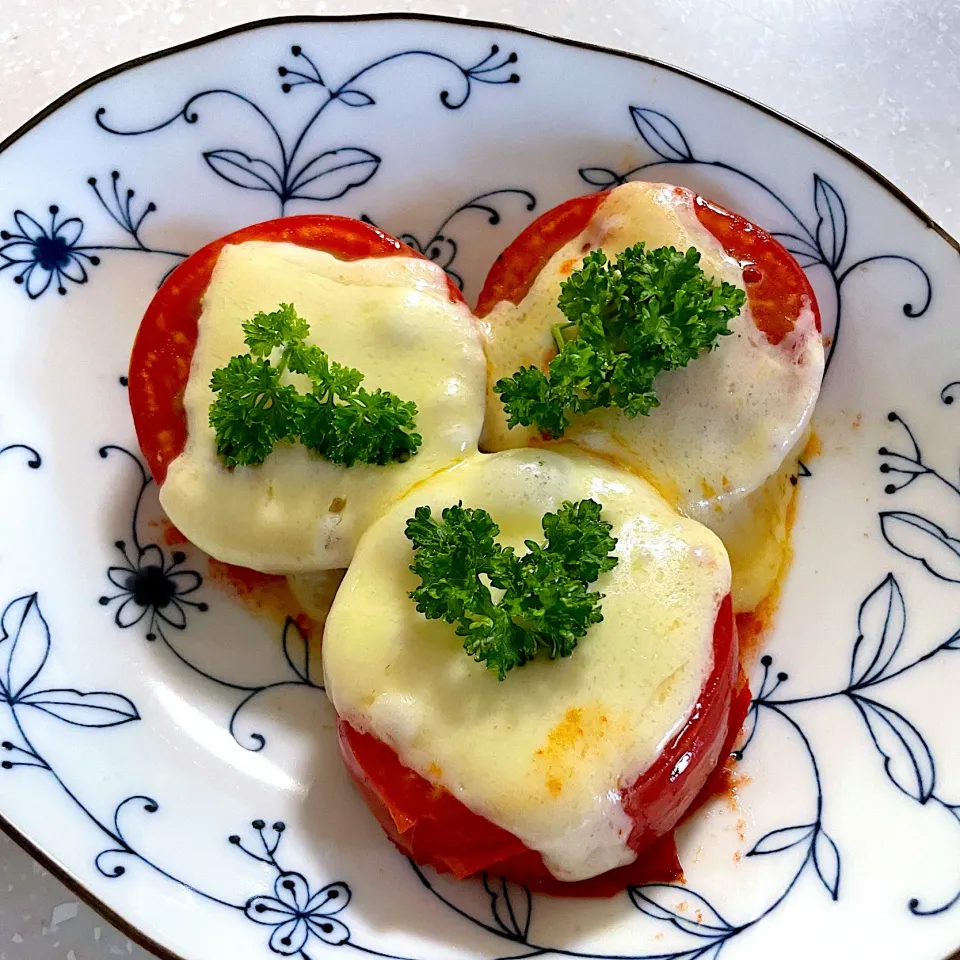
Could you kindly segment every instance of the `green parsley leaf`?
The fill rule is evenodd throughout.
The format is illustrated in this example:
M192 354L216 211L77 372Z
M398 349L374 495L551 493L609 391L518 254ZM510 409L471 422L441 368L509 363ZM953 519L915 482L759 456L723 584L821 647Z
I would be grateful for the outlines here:
M328 374L329 363L326 355L318 346L300 341L294 341L289 343L285 350L288 368L291 372L305 375L316 381L325 379Z
M719 337L730 334L728 322L739 314L746 298L743 290L729 283L709 280L699 265L700 253L692 247L683 254L671 246L648 250L642 242L626 249L612 263L600 249L585 256L582 266L562 283L558 305L568 322L553 329L558 351L545 374L535 367L523 367L511 377L500 379L494 386L508 415L508 427L533 425L550 437L561 437L574 414L616 405L629 416L646 415L659 403L653 385L658 373L685 366L702 352L714 348Z
M587 583L594 583L601 573L608 572L617 565L618 559L610 554L616 545L616 539L610 535L611 525L601 520L601 504L591 499L585 499L575 503L564 502L556 514L548 513L543 517L542 524L546 542L546 550L561 566L565 574ZM533 548L529 541L527 545L532 552Z
M303 444L335 463L351 466L358 462L384 465L392 461L405 461L415 454L423 439L414 431L417 408L413 402L404 402L391 393L378 390L372 393L358 387L353 393L327 394L340 396L345 402L336 404L322 400L315 394L304 398L303 414L304 420L301 436Z
M467 616L468 611L484 610L492 612L493 604L489 589L478 579L481 574L497 581L497 585L503 588L501 580L509 562L503 558L513 551L496 543L500 529L485 510L467 508L459 504L443 509L441 522L435 519L429 506L418 507L413 517L407 521L405 536L413 543L415 555L411 570L421 577L422 584L410 594L417 603L417 609L429 619L442 618L452 623Z
M242 325L250 353L231 358L226 367L213 371L210 388L219 395L210 408L210 424L215 430L218 455L226 466L260 464L279 441L297 441L335 463L350 467L356 463L385 464L414 456L423 440L416 429L417 405L380 389L372 393L359 386L364 378L362 372L330 360L322 348L305 342L310 328L291 304L283 304L271 314L260 313ZM312 389L306 396L281 380L285 370L310 378ZM277 351L281 354L275 367L268 358Z
M455 505L444 509L438 522L427 505L419 507L407 523L405 534L414 546L414 561L410 568L422 581L409 595L424 616L454 624L468 654L504 678L509 670L532 660L543 647L552 658L569 656L591 625L602 621L601 606L603 595L587 588L604 572L614 569L619 559L612 555L617 540L610 535L611 525L601 519L601 504L589 499L575 503L564 502L556 514L548 513L541 520L546 542L525 541L529 552L521 557L496 541L500 529L486 511ZM503 592L495 603L490 587Z
M298 343L304 340L310 331L306 321L298 316L293 304L281 303L277 311L269 314L258 312L252 320L244 322L242 327L245 335L245 342L248 346L252 355L256 357L268 357L270 353L289 343Z
M226 466L261 464L277 443L295 438L299 432L300 418L300 399L294 387L281 384L279 371L266 360L244 355L231 358L226 367L213 371L210 388L219 395L209 411L210 424L215 430L218 455Z

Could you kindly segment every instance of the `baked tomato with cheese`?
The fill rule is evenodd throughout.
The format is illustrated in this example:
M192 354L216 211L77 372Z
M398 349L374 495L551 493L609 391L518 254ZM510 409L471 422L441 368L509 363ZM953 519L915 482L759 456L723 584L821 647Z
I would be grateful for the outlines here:
M663 371L653 383L660 405L633 419L614 406L574 415L563 436L584 448L617 458L652 481L671 503L710 526L714 516L739 504L774 474L803 438L820 388L825 360L815 295L802 269L782 245L761 228L682 187L633 181L604 192L570 200L543 214L506 248L488 274L476 310L485 328L488 365L487 415L481 447L495 451L544 441L535 427L509 426L495 384L526 366L545 370L557 351L553 329L567 321L557 302L562 285L589 252L600 249L610 260L642 240L648 248L697 249L700 268L711 281L728 283L745 290L746 303L729 325L731 333L684 367Z
M129 374L130 400L140 446L160 489L160 500L173 523L195 544L219 560L269 573L291 573L345 567L362 532L385 506L423 478L476 449L483 414L484 362L474 318L441 268L370 224L336 216L295 216L254 225L218 239L191 256L169 276L148 307L134 343ZM416 405L416 430L423 439L417 453L402 462L337 464L291 441L279 443L260 465L227 467L219 458L208 412L215 399L210 376L233 357L247 353L242 324L258 313L272 313L282 304L292 304L311 329L306 342L320 347L332 361L361 371L365 390L384 390Z
M645 480L569 445L475 456L433 477L396 503L364 536L327 620L323 651L325 686L339 716L339 740L347 768L390 840L415 861L461 878L485 871L557 895L607 896L635 883L676 878L680 871L671 830L716 782L745 714L750 697L740 671L726 552L715 534L675 511ZM499 527L498 542L522 555L531 541L540 541L543 515L584 497L597 501L616 541L617 564L594 584L602 596L602 621L592 625L569 656L555 659L542 655L509 671L504 679L467 655L451 623L424 618L409 595L418 583L405 526L418 507L429 506L435 515L456 502L487 511Z
M128 381L131 408L140 447L156 483L163 484L168 466L185 448L188 427L184 402L205 294L223 247L252 241L286 243L327 253L342 261L394 256L422 258L419 252L368 223L334 215L304 215L281 218L248 226L210 242L190 256L171 273L149 305L133 343ZM447 287L452 303L464 300L458 288L448 281Z

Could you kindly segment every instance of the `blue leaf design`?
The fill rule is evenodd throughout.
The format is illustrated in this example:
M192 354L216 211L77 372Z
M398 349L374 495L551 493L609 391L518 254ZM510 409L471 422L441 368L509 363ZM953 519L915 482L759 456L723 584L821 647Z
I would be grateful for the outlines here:
M311 683L310 670L310 654L308 638L293 618L287 617L284 627L283 636L283 652L289 666L304 682Z
M814 196L815 208L819 218L816 230L817 244L825 262L835 269L843 259L847 238L847 221L845 207L839 194L833 186L818 175L814 173Z
M664 160L682 163L694 161L692 151L681 130L671 119L661 112L648 108L632 106L630 112L634 123L641 137L654 152Z
M611 169L602 167L583 167L578 170L580 177L587 183L598 188L600 190L605 190L622 184L626 182L624 178Z
M50 649L50 635L49 628L39 608L36 593L15 599L8 604L0 619L0 662L3 666L0 684L4 698L11 702L16 702L37 678L45 665Z
M228 149L203 152L204 159L214 172L223 179L235 185L246 189L271 192L281 197L283 189L282 177L275 167L267 161L252 157L238 150Z
M337 94L336 98L350 107L362 107L372 105L376 102L372 96L362 91L354 89L342 90Z
M671 884L647 884L640 887L631 887L628 891L631 901L641 912L659 921L666 921L686 933L706 939L711 939L728 934L734 929L705 898L687 888ZM679 900L687 902L687 910L682 913L668 903ZM703 919L699 922L695 919L698 913Z
M116 726L141 719L133 702L123 695L102 691L84 693L75 689L54 689L31 692L18 701L23 705L31 706L75 726L102 728Z
M947 582L960 583L960 541L948 535L945 530L926 518L910 512L880 512L881 531L888 544L903 555L919 561L933 575Z
M905 794L923 805L933 796L936 779L934 760L928 745L918 730L899 712L888 706L857 694L848 694L857 707L866 723L875 746L884 758L884 769L891 782Z
M341 197L350 190L367 182L376 174L382 159L364 148L345 147L323 152L302 166L291 182L290 197L320 200L332 200ZM312 184L312 190L304 193L304 188Z
M769 832L762 837L747 854L747 856L760 856L773 854L785 851L808 841L815 830L815 824L810 823L780 828Z
M840 858L837 846L822 828L818 827L816 833L813 848L814 863L817 873L833 900L838 900L840 877Z
M820 252L808 238L800 235L787 232L774 232L773 234L796 259L803 268L808 268L823 263L823 258Z
M853 649L849 684L854 687L877 679L883 675L902 643L906 624L906 612L902 592L896 579L891 572L884 579L861 603L858 614L858 636Z
M483 880L485 888L490 897L491 907L497 924L510 938L525 942L529 932L531 918L532 900L531 892L527 887L512 883L500 878L484 874Z

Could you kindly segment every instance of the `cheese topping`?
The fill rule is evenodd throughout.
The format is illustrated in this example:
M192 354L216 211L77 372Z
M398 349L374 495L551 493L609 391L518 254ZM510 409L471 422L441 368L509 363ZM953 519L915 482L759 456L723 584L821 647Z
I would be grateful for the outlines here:
M398 256L343 262L326 253L286 243L248 242L223 249L204 297L198 338L184 399L189 435L183 453L170 465L159 499L173 523L197 546L220 560L276 573L347 567L361 533L412 485L476 449L483 414L484 360L475 323L466 306L450 302L445 272L431 261ZM310 325L309 341L323 348L334 361L360 369L367 390L385 389L417 404L417 431L424 439L418 453L403 464L338 466L297 444L280 444L260 466L226 469L219 461L207 415L215 396L209 387L211 373L235 355L247 353L241 324L259 311L272 312L282 302L290 302ZM296 375L287 374L290 383L300 383Z
M818 395L824 366L823 349L811 305L805 305L794 331L775 347L753 324L748 301L714 351L702 355L683 368L661 374L654 385L662 406L632 420L615 407L574 416L565 436L583 447L613 456L641 472L677 507L711 527L716 509L726 510L773 475L805 430ZM487 338L488 378L487 412L482 448L495 451L525 445L538 437L533 428L507 428L503 407L491 386L526 364L545 368L555 351L551 327L566 320L557 307L560 284L590 250L601 247L610 258L642 239L649 248L672 246L683 251L693 245L701 254L700 265L709 278L744 287L741 264L727 255L718 240L698 221L690 193L666 185L635 182L615 188L599 207L587 228L549 259L521 304L499 303L482 323Z
M551 872L561 880L585 879L636 859L627 842L632 823L622 807L621 795L648 767L688 717L713 666L713 628L721 600L730 590L730 568L722 543L702 525L676 514L646 481L564 444L555 450L517 450L474 457L434 477L406 496L367 532L359 546L327 620L322 654L327 690L338 713L360 731L372 733L395 749L402 762L541 853ZM602 623L592 626L569 658L551 661L544 656L509 673L505 682L466 655L452 625L420 615L408 594L420 581L408 568L414 556L403 529L418 505L430 505L435 514L458 501L488 510L501 531L499 540L525 554L524 539L542 540L542 514L556 511L564 500L597 499L616 539L619 564L593 586L603 594Z
M725 510L715 510L710 518L709 526L721 539L728 553L733 574L732 599L734 613L739 613L756 610L762 601L771 595L791 561L790 535L792 520L796 506L798 458L806 440L805 433L798 444L788 455L781 467L759 487Z

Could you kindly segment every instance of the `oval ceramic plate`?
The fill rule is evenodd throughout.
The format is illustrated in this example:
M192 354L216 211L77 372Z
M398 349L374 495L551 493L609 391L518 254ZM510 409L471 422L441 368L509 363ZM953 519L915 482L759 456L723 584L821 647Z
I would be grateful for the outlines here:
M852 957L940 960L960 943L960 603L960 354L956 321L960 274L957 244L873 171L823 140L754 104L661 64L495 26L411 17L273 21L241 28L123 66L74 91L4 143L0 157L0 322L5 346L0 379L0 550L0 809L3 825L110 916L164 955L211 960L363 953L416 960L548 956L731 960ZM770 645L756 675L737 798L707 807L680 834L687 885L649 885L601 902L549 900L491 879L459 884L417 870L392 848L345 778L315 652L291 618L282 588L260 606L222 585L225 573L170 533L137 450L124 385L129 349L142 311L164 276L192 249L239 226L285 214L326 211L369 218L438 261L472 298L495 253L535 216L561 200L639 177L688 185L771 229L792 250L815 284L833 347L815 423L824 449L802 469L794 558Z

